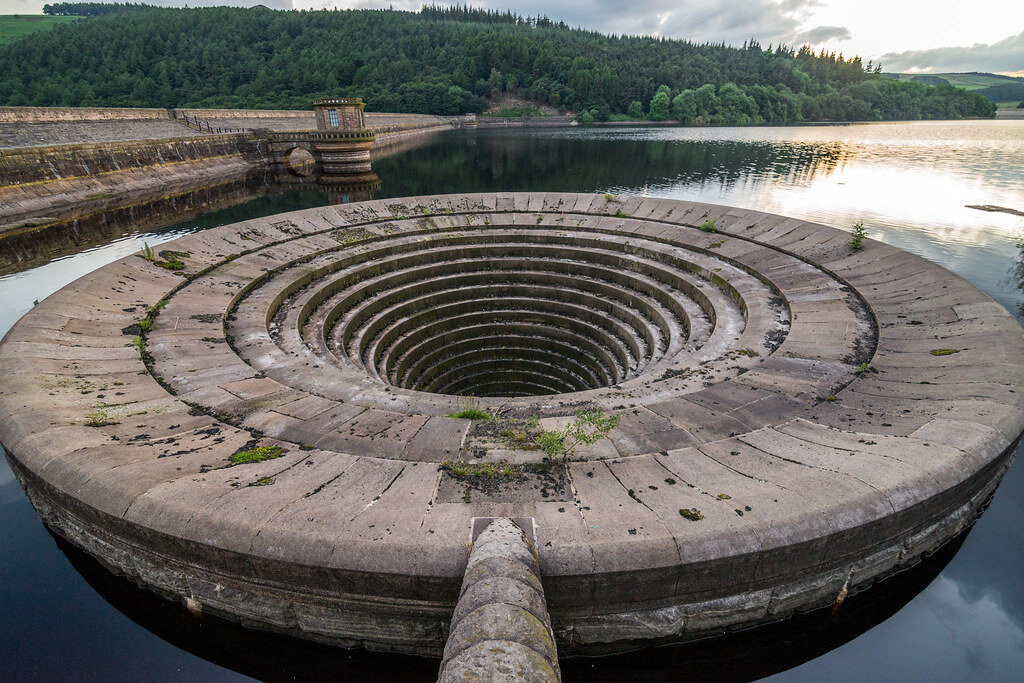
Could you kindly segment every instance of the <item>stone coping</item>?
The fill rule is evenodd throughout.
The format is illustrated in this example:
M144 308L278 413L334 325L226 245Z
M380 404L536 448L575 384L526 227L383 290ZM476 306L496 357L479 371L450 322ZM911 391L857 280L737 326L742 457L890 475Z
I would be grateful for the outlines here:
M541 571L560 651L594 651L640 640L689 638L771 620L824 604L912 563L973 522L1005 471L1024 426L1022 330L1014 318L975 286L922 258L871 240L854 250L841 230L756 211L664 199L552 193L504 193L403 198L317 208L226 225L162 245L153 263L135 254L85 276L49 297L14 326L0 346L0 439L39 513L55 529L140 583L252 624L331 642L436 654L440 652L467 561L474 517L533 518ZM534 375L557 364L564 382L611 378L570 394L475 399L419 391L401 354L445 348L437 329L460 330L469 305L496 311L528 311L540 321L514 350L556 348L558 335L577 335L575 362L535 361ZM517 443L517 431L560 428L581 409L600 408L621 418L608 437L563 463ZM465 296L487 285L480 273L509 285L510 272L531 283L517 295ZM496 423L445 417L468 404L509 417ZM456 374L479 359L441 353ZM280 457L234 465L232 455L262 453ZM597 300L613 302L603 314L590 309ZM429 305L401 309L419 294ZM558 273L561 296L544 279Z

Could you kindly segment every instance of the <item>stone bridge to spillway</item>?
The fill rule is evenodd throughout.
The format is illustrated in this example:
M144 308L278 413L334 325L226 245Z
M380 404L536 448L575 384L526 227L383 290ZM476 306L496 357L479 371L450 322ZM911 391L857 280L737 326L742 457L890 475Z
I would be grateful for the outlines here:
M828 605L916 562L974 523L1009 465L1024 426L1024 340L1018 321L976 287L925 259L868 239L856 250L841 230L755 211L664 199L548 193L415 197L315 208L211 229L165 244L157 254L129 256L83 277L43 301L11 329L0 346L0 435L14 471L45 523L117 572L169 597L246 624L337 644L440 656L460 594L478 521L506 517L527 531L559 653L605 653L646 643L694 639ZM619 419L606 438L549 458L551 442L582 410Z

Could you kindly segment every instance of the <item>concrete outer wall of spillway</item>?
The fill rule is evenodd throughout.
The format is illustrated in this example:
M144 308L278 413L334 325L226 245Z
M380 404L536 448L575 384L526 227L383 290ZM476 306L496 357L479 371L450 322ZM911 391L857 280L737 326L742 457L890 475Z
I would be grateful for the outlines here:
M15 472L45 522L113 570L196 609L323 642L440 655L466 570L475 519L504 517L531 531L559 654L608 652L646 642L684 640L781 619L797 611L826 606L916 562L975 521L1009 465L1024 426L1023 337L1018 321L976 287L920 257L868 239L856 249L841 230L750 210L650 198L545 193L513 193L406 198L309 209L207 230L101 268L50 296L13 327L0 346L0 436ZM619 419L606 438L548 458L549 437L579 423L581 410ZM453 418L469 408L494 419Z

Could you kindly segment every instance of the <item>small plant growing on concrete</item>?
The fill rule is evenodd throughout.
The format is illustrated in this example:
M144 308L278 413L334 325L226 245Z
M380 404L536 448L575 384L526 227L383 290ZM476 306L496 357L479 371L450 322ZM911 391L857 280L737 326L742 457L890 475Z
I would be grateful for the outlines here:
M930 354L934 356L945 356L954 354L959 353L959 349L951 349L944 348L940 349L934 349L930 351Z
M537 435L536 441L549 458L560 457L567 462L574 454L575 449L581 445L589 446L604 438L620 423L621 415L607 415L601 408L587 411L578 411L574 419L568 423L563 430L543 430Z
M116 424L105 411L99 410L85 414L86 421L84 425L91 427L99 427Z
M716 219L712 219L703 222L699 227L700 231L711 233L717 233Z
M142 331L145 332L151 329L154 321L154 317L167 306L167 299L162 299L156 303L158 304L146 307L147 315L139 320L139 326Z
M860 376L873 371L872 365L868 362L863 362L857 366L856 373Z
M862 222L859 222L853 225L850 238L847 242L848 245L854 249L861 249L863 246L863 241L867 235L867 231Z
M607 202L614 203L620 203L621 199L617 196L613 194L609 193L604 193L604 197Z
M131 341L132 346L136 348L140 355L140 357L144 357L147 349L145 340L139 336L134 336Z
M144 259L149 262L153 262L155 259L155 253L152 247L149 246L145 241L141 253L141 254Z

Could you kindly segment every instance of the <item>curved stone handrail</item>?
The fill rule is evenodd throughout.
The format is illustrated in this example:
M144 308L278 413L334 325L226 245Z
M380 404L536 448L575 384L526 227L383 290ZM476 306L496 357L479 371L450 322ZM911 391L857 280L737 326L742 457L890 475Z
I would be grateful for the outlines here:
M1023 332L1014 318L973 285L922 258L871 240L854 250L843 231L750 210L653 198L511 193L394 199L311 209L210 229L162 246L153 263L136 254L88 274L45 300L13 327L0 345L0 435L15 473L48 525L113 568L150 588L244 623L341 644L439 655L460 588L473 517L534 518L540 566L560 652L608 651L642 641L686 639L774 620L827 604L913 563L973 522L1000 481L1024 427ZM608 439L574 451L569 461L545 459L534 441L539 430L558 430L584 407L620 416ZM505 416L497 422L446 417L470 405ZM426 392L426 386L471 391L478 399Z
M558 683L561 679L556 647L544 596L536 550L523 530L510 519L502 518L490 522L473 543L438 677L439 683L465 683L469 681L532 681Z

